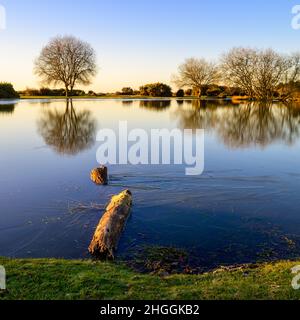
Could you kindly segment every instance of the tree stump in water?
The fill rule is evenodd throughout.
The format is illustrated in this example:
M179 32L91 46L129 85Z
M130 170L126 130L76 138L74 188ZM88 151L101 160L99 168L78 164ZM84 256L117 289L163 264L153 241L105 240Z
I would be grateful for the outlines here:
M132 204L132 193L128 190L126 190L121 193L112 197L111 201L106 208L106 210L99 223L94 234L93 238L89 247L89 251L95 258L102 259L114 259L114 252L117 248L118 243L126 222L129 216Z
M92 181L96 184L99 185L107 185L108 181L108 172L107 167L103 166L101 166L101 167L93 169L91 172L90 176Z

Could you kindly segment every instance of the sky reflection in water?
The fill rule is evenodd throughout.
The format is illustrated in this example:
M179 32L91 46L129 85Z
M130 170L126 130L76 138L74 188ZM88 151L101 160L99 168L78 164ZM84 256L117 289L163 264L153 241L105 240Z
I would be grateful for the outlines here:
M120 243L119 255L135 253L142 245L154 245L173 246L188 249L204 269L222 264L241 263L298 256L300 242L300 202L299 198L300 176L300 106L241 104L192 100L135 101L125 100L77 100L67 105L65 101L32 100L0 105L0 150L0 255L23 257L62 257L71 258L88 257L87 248L101 213L98 208L105 205L112 195L126 188L130 188L134 196L133 212ZM108 187L97 187L89 181L89 171L96 166L96 152L98 145L95 141L96 132L101 128L118 128L118 120L128 120L129 128L158 128L205 129L205 171L203 175L194 177L185 176L183 166L110 166L111 182ZM91 209L85 209L92 204Z

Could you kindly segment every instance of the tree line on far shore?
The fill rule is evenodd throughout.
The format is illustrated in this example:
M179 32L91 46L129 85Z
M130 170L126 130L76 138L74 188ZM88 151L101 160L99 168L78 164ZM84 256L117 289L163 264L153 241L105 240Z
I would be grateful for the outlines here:
M4 82L0 82L0 99L14 99L19 98L19 93L15 91L12 84Z
M115 96L116 97L120 96L127 97L176 97L180 98L187 97L199 97L199 89L196 88L180 89L173 93L170 86L162 83L155 83L153 84L148 84L141 87L140 90L135 90L130 87L125 87L120 91L113 93L97 93L93 91L87 91L79 89L73 90L72 97L84 97L88 96L93 97L103 97L107 96L111 97ZM249 98L245 91L238 87L225 86L212 84L213 85L203 85L201 91L201 96L203 97L223 99L232 97ZM62 97L66 96L66 92L64 88L58 89L43 88L37 89L26 88L26 90L13 93L8 95L6 90L6 95L1 94L1 88L0 91L0 98L15 98L21 96L30 97L34 96L47 97ZM283 99L283 93L286 92L286 87L282 84L280 84L273 93L273 99L278 99L287 100L285 95ZM293 95L288 95L291 99L300 97L300 81L290 84L293 88Z
M115 96L132 97L136 96L147 97L186 97L199 96L199 90L190 88L185 90L180 89L175 92L174 93L169 85L162 83L155 83L151 84L147 84L139 88L139 90L135 90L130 87L125 87L120 91L113 93L97 93L93 91L87 91L80 89L72 91L72 97L82 97L87 96L94 97ZM219 98L223 98L235 96L245 96L245 92L239 88L216 85L208 85L202 87L202 96ZM30 97L34 96L47 97L59 97L66 96L66 90L62 88L58 89L43 88L37 89L32 88L28 88L23 91L19 91L19 95ZM300 90L300 83L299 88Z
M300 52L287 55L280 54L272 49L233 48L222 56L218 62L212 62L202 58L189 58L179 66L177 74L173 76L172 82L180 89L174 93L169 85L162 83L153 83L144 85L137 90L127 87L114 95L132 96L136 95L143 96L164 97L205 96L223 98L235 96L244 96L252 100L271 100L275 99L290 100L300 95ZM20 94L31 96L102 96L106 94L91 91L87 93L82 90L74 89L80 85L89 85L97 73L96 54L93 48L87 43L72 36L59 37L51 40L42 50L35 62L34 72L42 81L45 85L64 86L64 89L51 89L47 88L35 89L27 89ZM9 98L12 94L10 84L0 84L0 97Z

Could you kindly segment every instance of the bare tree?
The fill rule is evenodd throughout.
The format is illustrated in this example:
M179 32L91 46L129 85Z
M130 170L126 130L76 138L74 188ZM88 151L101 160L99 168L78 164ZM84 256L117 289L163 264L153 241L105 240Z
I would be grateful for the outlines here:
M80 84L87 85L91 83L91 78L96 75L96 55L94 50L89 44L78 39L72 36L63 36L65 37L58 36L51 40L42 50L39 57L35 60L35 73L41 78L43 83L56 85L61 83L65 86L67 98L70 92L72 93L73 89L76 84Z
M223 56L222 61L221 67L222 73L224 79L227 84L241 88L250 98L254 98L255 95L254 84L255 73L257 60L257 53L254 49L246 48L233 48L227 53Z
M282 82L284 74L289 70L289 64L287 59L283 56L270 49L263 51L258 51L257 56L258 58L256 62L255 69L254 88L256 97L260 100L273 100L275 92L280 83Z
M293 53L289 58L290 67L287 81L290 81L295 82L300 81L300 51Z
M234 48L224 55L222 61L222 71L223 77L227 84L239 87L251 98L254 98L260 100L272 100L276 91L281 84L287 92L288 91L289 85L298 79L300 75L300 54L296 54L289 56L282 55L271 49L263 50L244 48ZM285 97L289 94L285 93Z
M178 71L178 75L174 76L173 82L180 88L191 87L195 88L199 90L199 97L201 97L201 93L203 86L205 86L217 83L219 80L219 72L218 67L215 63L209 62L204 59L188 58L184 63L179 66Z
M293 95L297 89L296 83L300 80L300 52L296 52L285 58L287 62L288 66L288 67L285 73L284 73L282 82L280 86L281 95L287 100L293 97Z

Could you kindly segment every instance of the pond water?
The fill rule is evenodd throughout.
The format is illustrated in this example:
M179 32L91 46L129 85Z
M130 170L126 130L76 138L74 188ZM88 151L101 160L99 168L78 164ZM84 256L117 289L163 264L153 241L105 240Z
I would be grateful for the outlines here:
M102 209L112 196L127 188L133 192L134 202L132 213L120 242L118 256L130 255L145 245L171 246L186 249L204 269L221 265L298 257L300 249L300 106L268 105L190 100L179 101L171 100L144 101L140 100L104 100L74 100L72 105L67 106L65 100L32 100L0 103L0 256L19 257L46 257L89 258L87 248L103 211ZM119 120L128 120L128 127L147 129L156 128L205 129L205 172L199 176L186 176L182 166L164 166L126 165L109 167L111 182L105 187L93 185L89 177L91 169L97 166L96 154L99 144L94 137L100 128L117 128Z

